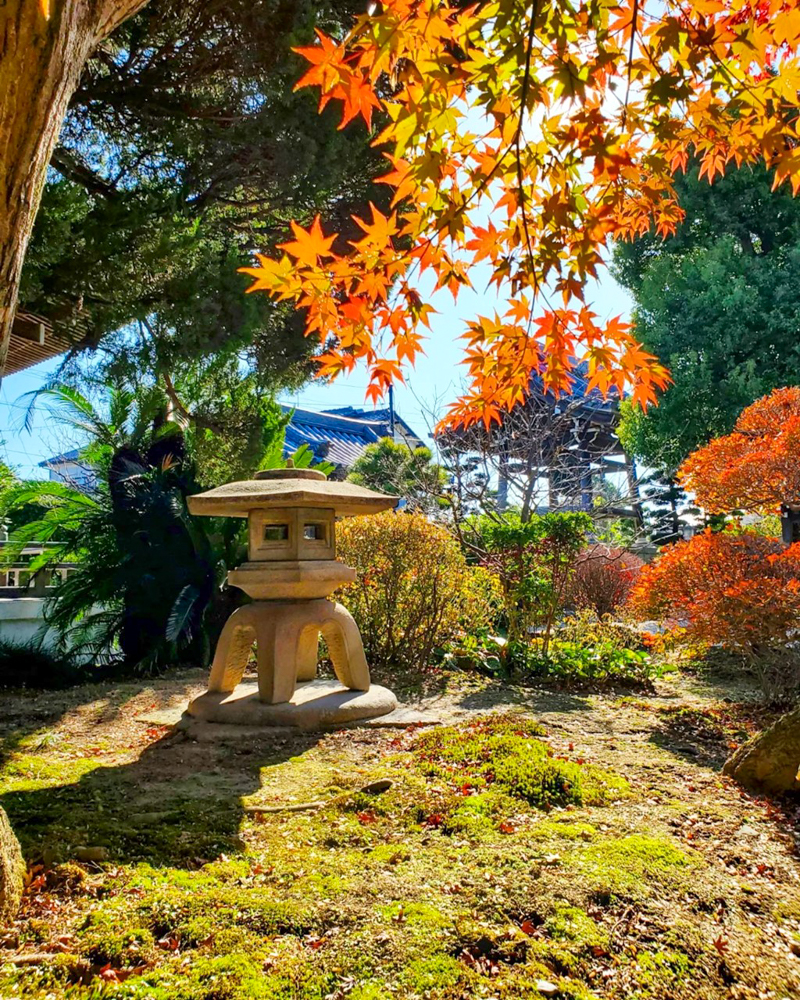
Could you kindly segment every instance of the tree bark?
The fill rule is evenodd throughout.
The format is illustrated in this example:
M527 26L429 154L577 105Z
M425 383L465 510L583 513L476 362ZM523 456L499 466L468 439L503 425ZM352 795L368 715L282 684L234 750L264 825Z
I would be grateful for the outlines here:
M22 267L41 198L47 170L66 112L88 56L120 23L146 4L147 0L5 0L0 7L0 381L3 374L18 296Z
M780 794L800 790L798 775L800 768L800 707L783 716L768 729L739 748L724 765L723 772L751 790Z
M12 830L4 810L0 806L0 926L4 926L14 918L18 910L23 891L26 868L17 839Z

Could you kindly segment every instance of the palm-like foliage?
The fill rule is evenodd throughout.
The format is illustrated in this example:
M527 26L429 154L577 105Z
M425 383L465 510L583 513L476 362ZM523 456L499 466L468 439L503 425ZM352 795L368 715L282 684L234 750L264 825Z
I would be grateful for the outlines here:
M199 489L181 428L169 419L165 399L154 391L137 398L126 390L109 393L108 419L103 418L84 395L69 387L57 386L43 393L54 405L55 412L65 423L91 436L80 458L96 470L96 484L89 492L61 482L27 482L13 486L4 493L4 506L14 509L33 504L41 515L13 532L5 557L13 560L30 542L49 543L44 552L32 562L31 569L70 561L77 565L57 587L45 606L46 623L71 647L77 646L93 660L115 657L142 671L156 670L179 660L207 663L212 637L205 626L215 618L210 609L219 598L228 560L236 559L241 525L194 519L188 515L186 497Z
M72 387L54 386L39 394L50 402L59 419L90 437L80 459L94 468L97 478L92 490L81 490L63 482L27 482L13 485L2 493L2 506L7 510L36 509L39 515L15 531L3 555L13 561L28 543L48 543L43 553L31 563L32 571L61 562L76 565L57 586L45 606L46 626L56 632L65 644L97 663L115 658L140 672L152 672L181 661L206 665L220 628L244 595L224 586L227 569L241 562L246 552L246 523L238 519L192 518L185 499L201 489L192 455L193 436L170 418L166 397L156 388L135 394L126 390L111 390L108 400L108 418L103 417L86 397ZM313 462L313 453L305 446L292 456L296 467L306 467ZM333 467L326 463L318 467L329 473Z

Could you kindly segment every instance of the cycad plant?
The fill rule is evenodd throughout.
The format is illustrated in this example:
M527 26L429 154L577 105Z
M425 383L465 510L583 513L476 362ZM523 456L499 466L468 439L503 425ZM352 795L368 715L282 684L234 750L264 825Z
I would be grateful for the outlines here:
M92 467L96 480L92 490L80 490L65 482L23 482L4 492L4 507L15 509L34 503L41 515L14 531L6 555L13 559L29 542L50 543L30 569L71 561L76 567L58 584L45 606L46 623L64 642L95 662L113 659L141 673L156 671L180 661L207 664L215 633L237 596L221 589L228 566L237 562L243 553L243 524L231 520L195 519L189 516L185 498L200 489L183 429L170 417L166 398L155 389L136 396L125 390L110 392L106 420L86 397L73 388L58 386L44 392L60 419L91 437L80 459Z

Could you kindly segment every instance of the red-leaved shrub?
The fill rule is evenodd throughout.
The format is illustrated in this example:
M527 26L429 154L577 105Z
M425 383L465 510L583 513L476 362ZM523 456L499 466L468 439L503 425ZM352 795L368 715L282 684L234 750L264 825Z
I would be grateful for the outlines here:
M744 657L757 672L767 693L772 696L783 696L800 681L800 657L798 648L800 621L800 543L787 548L777 539L761 536L737 527L720 532L705 531L689 541L680 542L664 550L658 559L642 569L628 601L630 609L643 616L685 621L688 636L706 643L719 645Z
M576 609L590 609L600 618L617 610L625 603L644 563L639 557L622 549L596 544L585 550L578 558L570 586L570 602Z

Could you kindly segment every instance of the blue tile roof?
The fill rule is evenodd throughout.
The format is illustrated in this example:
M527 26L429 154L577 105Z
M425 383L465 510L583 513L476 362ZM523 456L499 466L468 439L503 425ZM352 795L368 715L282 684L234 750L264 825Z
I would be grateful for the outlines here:
M391 435L388 410L364 411L349 407L331 411L315 412L284 405L283 410L293 415L287 427L284 454L289 455L304 443L310 447L318 460L323 459L348 468L358 459L367 446ZM405 422L396 417L396 424L400 424L409 436L419 441Z
M38 467L43 468L48 468L53 465L57 465L71 463L78 461L85 449L77 448L72 450L44 460L38 463Z
M318 460L324 459L338 466L343 466L349 469L361 455L367 446L385 437L391 437L389 409L370 411L348 407L336 410L317 412L283 405L283 411L292 415L285 435L284 454L286 458L304 444L309 446ZM82 449L75 449L39 463L40 467L51 469L55 466L80 461ZM412 445L417 446L423 443L405 422L395 415L395 424L401 428Z

